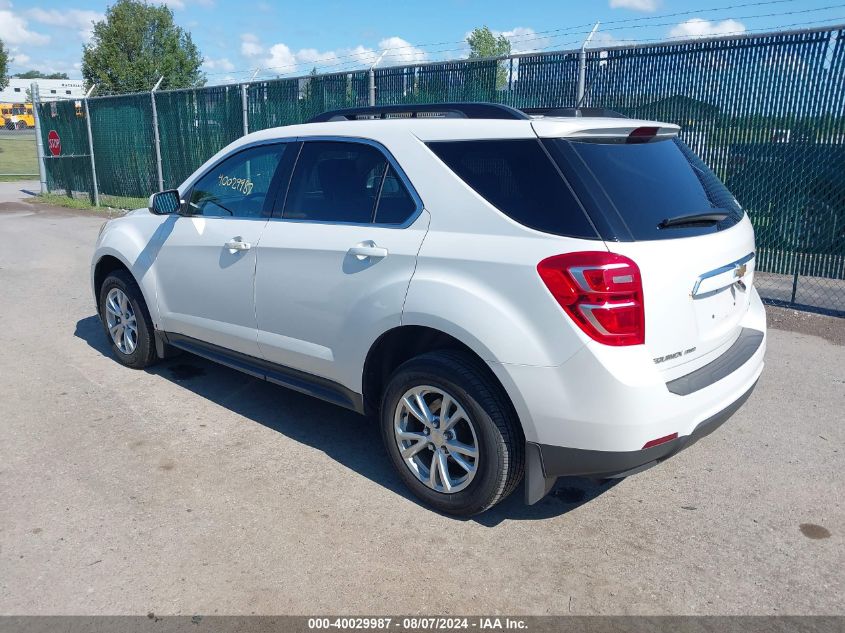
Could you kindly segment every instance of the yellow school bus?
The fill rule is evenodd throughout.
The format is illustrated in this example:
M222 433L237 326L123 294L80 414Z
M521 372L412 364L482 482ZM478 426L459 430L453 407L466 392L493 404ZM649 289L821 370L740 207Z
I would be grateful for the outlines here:
M0 117L2 117L3 125L8 129L22 129L33 128L35 124L32 106L31 102L27 104L19 103L0 103Z

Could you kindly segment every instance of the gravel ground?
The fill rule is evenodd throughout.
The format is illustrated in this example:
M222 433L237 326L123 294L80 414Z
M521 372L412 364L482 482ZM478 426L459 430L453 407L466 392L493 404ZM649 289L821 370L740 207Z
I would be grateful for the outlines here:
M845 345L845 318L838 318L785 308L770 306L767 309L768 324L770 328L820 337L836 345L841 346Z
M540 504L526 508L517 494L476 520L457 521L420 507L399 484L382 450L375 425L357 415L187 355L139 372L121 367L109 355L88 287L89 257L102 217L10 203L0 206L0 293L0 614L312 614L316 613L711 614L845 614L845 594L842 590L845 470L845 352L842 347L843 320L772 309L767 369L750 401L719 431L663 465L611 486L567 478Z

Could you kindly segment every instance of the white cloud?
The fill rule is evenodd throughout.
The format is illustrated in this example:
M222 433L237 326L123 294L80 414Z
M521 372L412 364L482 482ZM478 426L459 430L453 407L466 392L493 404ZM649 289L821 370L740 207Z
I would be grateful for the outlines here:
M46 45L50 40L49 36L29 30L27 20L10 10L0 10L0 39L11 45L19 44L24 45Z
M423 50L410 44L409 42L397 36L382 39L378 44L379 55L381 51L387 51L383 59L382 63L386 65L398 65L420 63L428 59L427 53Z
M637 11L652 12L658 8L660 3L659 0L610 0L610 8L624 8Z
M508 31L499 32L495 31L493 33L496 37L500 34L505 36L511 43L511 49L513 53L524 53L541 51L553 45L550 37L537 35L535 30L529 27L516 27Z
M11 63L16 65L21 66L25 65L29 63L31 59L28 55L16 51L12 51L12 54L10 60Z
M28 63L32 60L27 59L27 62L21 62L21 64L26 63L26 67L21 67L22 70L29 70L33 69L38 70L46 74L61 73L66 73L72 79L81 77L81 62L72 63L62 60L38 60L34 63Z
M617 38L612 34L603 32L600 30L596 32L588 46L588 48L607 48L615 46L622 46L630 44L635 44L637 40L623 39Z
M275 74L281 74L291 71L296 65L296 60L295 56L288 46L282 43L278 43L270 47L269 51L269 56L263 60L263 66L267 67L275 72Z
M285 43L277 43L266 49L253 34L246 33L241 36L241 51L244 56L254 58L266 54L261 61L261 66L271 74L305 74L315 67L320 71L328 72L362 68L372 65L384 54L378 66L387 66L419 63L428 60L427 53L402 38L395 36L382 39L375 48L360 45L350 48L323 51L313 48L306 48L294 51Z
M207 70L214 71L230 72L236 69L234 65L228 58L224 57L219 59L205 58L203 61L203 68Z
M243 33L241 36L241 54L247 57L256 57L264 53L264 47L259 43L258 37L251 33Z
M93 23L105 19L104 15L95 11L72 9L63 10L57 9L46 10L39 8L28 10L27 15L34 21L47 25L77 30L81 39L87 42L93 34Z
M727 19L720 22L713 22L699 18L692 18L673 27L668 34L672 37L704 37L740 34L745 32L746 28L741 22L731 19Z

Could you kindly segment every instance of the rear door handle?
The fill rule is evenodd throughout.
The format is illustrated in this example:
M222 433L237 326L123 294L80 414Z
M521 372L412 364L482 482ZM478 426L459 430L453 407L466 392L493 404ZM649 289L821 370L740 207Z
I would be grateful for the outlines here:
M349 249L348 254L354 256L359 260L364 260L368 258L375 258L379 259L387 257L389 253L387 248L379 247L372 241L368 241L359 244Z
M230 253L234 253L238 251L245 251L251 249L251 244L245 241L239 236L233 238L229 241L224 244L224 248L228 249Z

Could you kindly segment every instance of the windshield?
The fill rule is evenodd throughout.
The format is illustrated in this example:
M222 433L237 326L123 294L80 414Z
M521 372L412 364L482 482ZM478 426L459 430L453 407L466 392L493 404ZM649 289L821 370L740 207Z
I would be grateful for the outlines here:
M562 140L549 141L557 151L551 151L567 178L578 182L587 189L599 213L614 214L616 218L608 218L611 224L623 226L634 240L665 239L712 233L735 225L742 217L742 210L734 198L712 171L680 140L673 139L633 144ZM717 221L700 221L703 213L724 218ZM684 216L698 216L698 221L682 222Z

